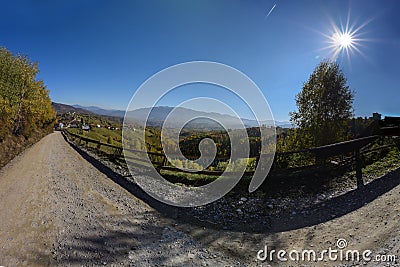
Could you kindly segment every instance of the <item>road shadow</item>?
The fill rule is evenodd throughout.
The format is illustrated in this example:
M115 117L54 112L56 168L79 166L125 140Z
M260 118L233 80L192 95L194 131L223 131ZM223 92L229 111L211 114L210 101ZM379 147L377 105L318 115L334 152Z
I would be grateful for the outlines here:
M49 264L39 260L35 262L37 266L118 266L187 266L191 259L189 253L198 260L205 259L210 256L207 252L203 251L202 247L195 242L188 236L169 227L146 223L145 216L153 216L147 212L139 212L134 220L129 220L111 216L107 218L107 226L98 224L88 228L84 231L78 229L74 229L63 237L51 251L52 259ZM40 259L48 255L35 252L36 258Z
M78 153L87 161L98 170L109 178L117 184L132 194L136 197L145 202L156 210L169 217L174 218L176 217L179 210L178 208L168 205L155 199L149 195L143 190L135 183L126 177L116 172L112 169L104 164L99 160L94 157L76 145L71 142L63 135L66 142ZM138 175L143 175L142 173Z
M394 188L400 184L400 168L399 168L379 178L375 179L362 187L347 192L343 194L311 206L304 210L295 214L293 214L289 211L280 214L278 219L271 221L272 225L270 230L274 232L279 232L292 230L315 225L329 221L336 218L341 217L354 211L366 205Z
M292 230L315 225L326 222L345 215L354 211L371 202L400 184L400 168L372 181L361 188L355 189L338 196L329 199L309 206L303 210L297 210L295 214L290 210L285 209L278 213L273 215L260 212L261 215L254 217L256 219L236 220L234 224L226 225L220 216L210 216L211 213L215 214L215 207L212 203L202 207L202 212L193 216L194 208L187 208L175 207L161 202L153 198L144 191L135 183L106 166L98 160L66 139L70 146L97 169L133 195L145 202L164 216L170 219L175 223L182 226L187 225L188 229L194 226L209 229L214 229L220 231L228 230L234 232L259 233L274 233ZM255 212L259 211L268 207L255 207ZM221 199L223 201L229 201L229 195Z

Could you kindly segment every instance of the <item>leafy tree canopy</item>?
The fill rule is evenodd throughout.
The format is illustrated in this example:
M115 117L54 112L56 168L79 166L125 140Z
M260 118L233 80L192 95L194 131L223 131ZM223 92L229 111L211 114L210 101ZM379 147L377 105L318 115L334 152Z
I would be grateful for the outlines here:
M0 134L0 142L10 134L19 135L23 135L27 137L34 131L51 127L55 119L55 113L52 107L48 91L42 81L35 78L39 71L38 64L31 61L28 57L19 55L14 55L6 49L0 47L0 123L1 127Z
M304 84L302 90L297 94L295 99L298 110L290 113L291 121L297 127L294 140L290 140L295 143L293 146L299 148L320 146L345 140L348 132L348 120L353 117L353 112L352 103L353 105L354 92L349 89L346 78L336 62L328 61L322 61L315 69L309 78Z

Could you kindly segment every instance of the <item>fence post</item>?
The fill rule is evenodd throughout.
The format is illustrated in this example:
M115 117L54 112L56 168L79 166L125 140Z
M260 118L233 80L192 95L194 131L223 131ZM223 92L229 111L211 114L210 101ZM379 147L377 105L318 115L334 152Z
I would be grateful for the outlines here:
M255 168L256 170L258 165L260 161L261 152L260 155L258 155L255 159Z
M362 161L360 153L360 149L356 149L355 153L356 163L356 174L357 184L357 188L360 188L364 186L362 175Z
M163 156L162 167L163 167L167 165L168 159L166 155Z
M157 164L155 164L156 170L159 172L162 168L163 167L167 165L168 160L166 156L167 155L162 155L163 159L162 159L161 163ZM153 165L154 167L154 164Z
M118 148L114 147L113 150L112 158L113 157L115 159L116 159L122 155L122 148Z

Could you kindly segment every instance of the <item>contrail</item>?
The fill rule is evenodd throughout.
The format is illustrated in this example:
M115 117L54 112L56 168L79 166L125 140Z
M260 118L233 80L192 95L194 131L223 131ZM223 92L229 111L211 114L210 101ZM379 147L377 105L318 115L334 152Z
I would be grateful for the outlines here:
M276 5L275 3L268 13L265 18L266 20L268 17L272 12L276 6Z

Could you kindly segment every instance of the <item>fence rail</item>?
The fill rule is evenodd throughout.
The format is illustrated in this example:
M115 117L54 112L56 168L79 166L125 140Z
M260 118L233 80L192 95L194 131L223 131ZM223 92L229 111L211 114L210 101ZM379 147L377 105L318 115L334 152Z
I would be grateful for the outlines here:
M376 135L338 143L313 148L294 151L280 152L275 153L275 157L283 157L296 154L304 154L308 153L314 156L316 163L314 164L288 168L277 168L273 167L273 171L279 171L283 173L315 168L321 166L321 165L316 162L330 157L342 155L343 160L340 162L330 162L334 165L341 166L355 164L357 184L360 187L364 185L362 177L362 154L366 154L386 148L396 146L400 147L400 137L397 143L387 145L372 149L368 149L368 146L382 136ZM134 160L143 162L147 162L142 158L123 155L123 147L109 144L73 133L67 130L62 130L63 135L80 145L84 144L84 146L88 147L89 143L96 144L95 149L100 150L102 146L111 148L113 152L109 156L122 161L130 161ZM166 170L176 172L191 173L220 176L225 171L211 170L206 170L198 171L187 169L182 169L170 166L168 166L168 159L165 154L157 152L150 152L139 150L129 149L125 149L125 151L134 154L144 155L143 154L155 156L162 160L152 163L159 170ZM217 156L214 160L227 160L230 158L225 156L221 157ZM246 171L243 175L250 175L254 174L254 171ZM256 157L256 163L258 164L260 155ZM196 156L189 156L186 158L199 158ZM387 130L383 136L387 136L388 132ZM352 156L344 156L350 154Z

